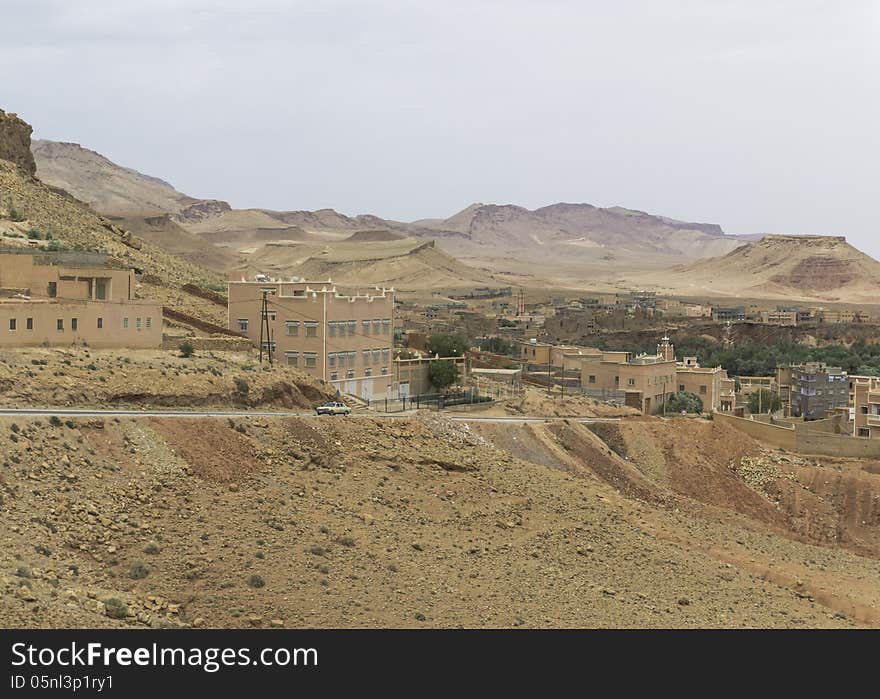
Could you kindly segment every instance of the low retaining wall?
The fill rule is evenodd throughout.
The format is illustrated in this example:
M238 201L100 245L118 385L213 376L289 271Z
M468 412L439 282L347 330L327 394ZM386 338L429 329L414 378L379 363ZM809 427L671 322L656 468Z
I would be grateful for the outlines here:
M792 423L788 426L733 416L728 413L715 412L712 416L714 420L728 424L760 441L800 454L864 458L880 458L880 439L857 438L844 434L833 434L835 418L820 421L819 429L813 430L810 422Z
M176 350L183 342L187 342L191 344L196 351L216 351L247 352L255 348L253 344L248 338L222 337L169 337L165 336L162 342L162 349L169 350Z

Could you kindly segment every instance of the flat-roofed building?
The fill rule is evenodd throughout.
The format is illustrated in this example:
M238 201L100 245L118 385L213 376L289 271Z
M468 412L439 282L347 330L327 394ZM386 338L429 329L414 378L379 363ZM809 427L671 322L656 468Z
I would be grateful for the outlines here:
M298 368L317 379L327 382L338 390L367 400L392 397L393 374L392 370L394 289L377 288L368 293L341 294L333 281L322 282L241 281L229 283L228 328L246 335L258 346L261 338L262 302L265 291L269 338L263 330L263 348L272 351L276 361Z
M135 280L133 271L112 262L105 254L80 252L37 252L29 250L1 250L0 255L0 346L54 346L82 344L97 348L153 348L161 346L163 317L161 304L133 298Z
M867 377L867 381L857 381L853 387L853 399L854 403L853 420L853 436L856 437L876 439L880 438L880 377Z

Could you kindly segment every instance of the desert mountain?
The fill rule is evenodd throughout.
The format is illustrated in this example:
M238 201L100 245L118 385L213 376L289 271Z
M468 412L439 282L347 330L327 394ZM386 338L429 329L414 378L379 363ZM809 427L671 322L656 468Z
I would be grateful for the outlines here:
M530 267L545 265L549 268L576 263L579 267L645 269L667 266L684 258L692 260L724 254L738 246L743 240L725 234L716 224L691 223L619 207L601 208L586 204L559 203L533 210L514 205L474 204L446 219L427 219L411 222L394 221L371 215L346 216L331 209L312 211L274 211L263 209L233 209L224 201L194 199L173 189L167 182L112 163L101 155L74 145L39 141L33 146L39 178L66 190L107 214L166 213L176 222L210 242L240 249L267 243L289 241L340 240L362 230L391 231L400 236L435 240L451 255L478 260L493 269L507 268L510 261L526 261Z
M430 289L451 289L484 284L492 275L462 263L435 246L434 242L411 239L363 239L359 237L331 245L284 243L268 243L247 256L247 262L229 275L234 278L237 273L245 274L260 272L283 276L296 276L315 281L330 279L344 286L386 285L403 292Z
M759 241L747 243L722 256L703 260L644 277L659 288L685 295L712 293L716 294L774 298L791 298L851 302L875 302L880 292L880 263L847 243L844 237L795 235L768 235Z
M35 161L30 149L30 138L32 131L32 127L21 119L15 114L7 113L0 109L0 160L5 160L13 163L21 168L27 174L33 176L36 169Z

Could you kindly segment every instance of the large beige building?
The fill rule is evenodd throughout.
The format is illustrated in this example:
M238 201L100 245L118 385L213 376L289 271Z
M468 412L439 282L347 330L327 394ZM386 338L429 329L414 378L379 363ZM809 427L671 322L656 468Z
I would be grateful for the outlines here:
M880 435L880 377L858 377L867 379L853 383L853 401L854 405L853 426L853 436L857 437L879 439Z
M245 335L258 345L261 337L261 313L263 296L266 291L269 338L263 336L263 349L272 349L275 360L288 365L297 367L316 378L331 384L338 390L367 400L392 398L392 366L394 289L377 288L371 293L348 295L341 294L331 281L317 282L243 281L229 283L228 328Z
M76 252L36 252L28 250L0 250L0 346L50 346L82 344L97 348L113 348L118 347L149 348L162 346L162 306L158 303L133 299L134 274L132 270L113 266L103 254Z
M676 391L676 362L668 341L665 337L665 343L658 345L657 355L641 355L633 357L627 353L600 353L596 355L583 357L581 364L581 385L587 394L607 397L621 394L626 405L636 408L647 415L662 410L667 401Z

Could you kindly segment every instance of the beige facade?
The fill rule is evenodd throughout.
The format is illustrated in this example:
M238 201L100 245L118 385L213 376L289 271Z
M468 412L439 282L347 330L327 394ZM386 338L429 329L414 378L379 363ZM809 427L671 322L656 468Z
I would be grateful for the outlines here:
M133 299L134 275L132 270L109 267L104 256L90 253L45 253L0 251L0 346L23 346L84 344L97 348L131 347L136 348L160 347L162 342L162 305L152 302Z
M880 377L871 377L866 381L858 381L853 386L854 394L853 437L880 439Z
M331 384L338 390L368 400L392 397L393 308L394 304L394 289L375 289L373 293L349 295L340 294L333 282L277 282L242 281L229 283L228 328L248 336L258 346L261 338L261 313L263 292L266 291L269 338L263 337L264 350L272 349L275 360L298 368L316 378Z
M581 386L590 393L602 393L623 392L626 404L648 414L655 412L663 407L668 399L675 391L676 365L674 360L665 360L662 356L646 355L633 358L626 362L606 361L600 356L583 358L581 366Z
M691 365L687 366L679 365L676 370L677 391L689 391L697 396L703 401L703 411L710 412L725 409L722 404L722 398L726 397L727 410L733 409L728 395L725 396L725 388L729 391L732 387L733 381L726 385L727 373L722 367L706 368Z

